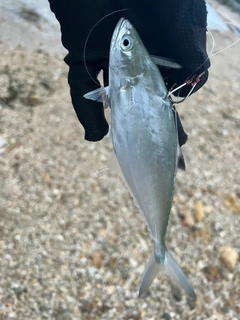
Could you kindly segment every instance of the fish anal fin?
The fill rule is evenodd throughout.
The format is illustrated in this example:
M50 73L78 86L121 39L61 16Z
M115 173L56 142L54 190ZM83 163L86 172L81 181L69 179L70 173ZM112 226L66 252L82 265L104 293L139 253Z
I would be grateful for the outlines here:
M178 143L177 152L177 168L182 170L185 171L186 169L186 167L184 157L180 146Z

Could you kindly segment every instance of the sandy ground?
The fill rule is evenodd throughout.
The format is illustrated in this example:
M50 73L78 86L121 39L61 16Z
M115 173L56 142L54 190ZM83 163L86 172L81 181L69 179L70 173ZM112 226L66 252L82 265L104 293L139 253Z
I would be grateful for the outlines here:
M210 78L205 87L178 107L186 130L189 135L189 141L183 148L188 171L178 173L176 189L168 234L168 246L193 284L198 296L196 304L188 300L184 294L170 284L168 280L160 275L153 283L148 297L140 300L137 296L142 274L151 250L151 241L145 225L127 190L115 172L104 170L112 147L107 139L97 143L88 143L83 140L83 131L71 106L67 81L67 68L62 61L63 54L48 53L43 49L32 49L26 46L14 48L2 40L0 47L0 235L0 319L51 319L64 320L81 319L85 320L106 319L225 319L240 319L240 236L240 65L239 44L213 57ZM229 31L223 34L215 32L216 52L229 45L237 38Z

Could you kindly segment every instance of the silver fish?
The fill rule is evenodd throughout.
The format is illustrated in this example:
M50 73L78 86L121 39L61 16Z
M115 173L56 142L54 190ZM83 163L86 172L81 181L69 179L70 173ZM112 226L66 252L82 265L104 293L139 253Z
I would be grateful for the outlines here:
M177 159L179 147L176 124L174 119L173 108L163 79L156 65L145 48L136 31L128 20L122 18L118 23L114 31L111 42L109 66L109 86L95 90L84 95L85 98L104 102L111 107L111 134L114 150L124 177L148 225L154 244L154 249L144 273L139 292L139 296L145 294L159 271L168 275L173 283L184 289L189 296L195 299L195 293L190 283L177 263L167 249L165 239L172 202L176 175Z

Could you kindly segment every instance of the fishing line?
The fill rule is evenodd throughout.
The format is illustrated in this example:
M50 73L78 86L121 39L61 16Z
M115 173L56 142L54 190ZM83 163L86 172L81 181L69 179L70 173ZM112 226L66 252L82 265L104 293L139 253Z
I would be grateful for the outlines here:
M212 32L209 30L208 29L208 33L211 37L212 41L212 47L210 51L209 56L211 56L215 47L216 44L215 39Z
M100 84L93 78L88 69L86 61L86 49L89 38L92 32L98 24L106 18L116 13L124 11L126 11L129 9L119 9L121 10L117 10L106 15L102 18L96 23L95 24L91 29L89 32L84 44L83 56L83 60L85 68L88 74L93 81L98 85Z
M216 45L215 39L212 32L209 29L208 32L210 35L212 39L212 48L209 54L209 56L196 70L192 75L208 60L212 57L221 53L235 45L236 43L240 41L240 37L239 37L232 43L226 47L214 53L213 52ZM234 24L229 22L223 22L227 25L231 25L235 27L238 26ZM210 25L210 27L212 27L217 25L220 23L218 23Z
M220 50L215 53L211 53L213 54L210 56L210 58L220 53L221 53L226 50L230 48L236 44L236 43L240 41L240 37L231 44L224 48ZM226 24L234 25L233 26L235 25L228 23L226 23Z
M230 48L236 44L240 41L240 37L239 37L232 43L226 47L214 53L213 52L216 45L215 39L213 33L209 30L208 29L208 34L209 34L212 40L212 47L208 55L208 59L207 57L204 62L193 72L188 77L183 84L171 91L170 91L168 95L170 95L180 89L179 94L180 95L181 88L187 85L192 84L192 87L187 96L183 99L179 101L174 101L174 103L180 103L187 99L189 97L196 86L200 79L200 77L204 74L202 74L197 77L198 81L198 82L191 82L191 79L204 64L213 57L221 53ZM239 28L240 26L232 23L230 22L225 22L224 20L224 24L235 27L232 29L238 32L236 33L240 33ZM217 23L213 24L210 24L209 27L211 27L219 25L221 23ZM232 30L231 27L230 30Z
M212 39L212 49L211 49L209 54L205 61L193 72L192 73L188 78L188 79L196 73L210 58L223 52L233 46L238 42L240 41L240 37L238 37L238 39L231 44L224 48L214 53L213 52L214 49L216 45L215 39L212 32L209 30L208 29L208 33L211 37ZM225 24L234 26L235 28L237 25L230 22L224 22ZM210 27L216 26L220 23L215 23L217 24L212 24L208 26Z
M194 83L192 86L192 87L187 96L182 99L178 101L177 100L175 101L172 99L170 95L171 95L175 92L179 90L177 98L179 98L181 90L184 86L191 84L191 81L189 80L205 62L209 60L210 56L212 53L215 47L215 40L213 35L211 31L208 30L208 32L210 35L212 39L212 47L210 51L210 53L207 59L189 76L187 78L184 82L184 83L174 89L173 89L175 85L169 90L168 97L170 98L171 102L175 104L179 104L185 101L191 94L197 84L198 83Z
M171 91L171 88L170 91L168 93L167 97L169 98L174 105L179 104L185 101L191 94L197 84L198 83L194 83L194 84L189 92L186 97L185 97L178 101L177 100L175 101L172 99L170 95L176 91L179 90L177 98L179 98L180 92L182 87L183 87L189 83L184 82L183 84Z
M169 97L171 94L172 94L186 85L188 85L184 82L183 84L174 89L172 88L176 85L174 83L174 85L170 90L168 94Z

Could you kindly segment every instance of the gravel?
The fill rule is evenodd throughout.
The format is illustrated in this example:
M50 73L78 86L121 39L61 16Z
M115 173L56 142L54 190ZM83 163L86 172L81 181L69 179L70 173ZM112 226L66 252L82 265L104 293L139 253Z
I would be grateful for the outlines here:
M111 145L107 138L98 143L90 143L83 140L83 131L71 106L67 82L67 69L62 60L63 56L41 50L22 47L12 48L1 42L0 52L0 224L0 319L55 319L59 320L132 319L227 319L240 319L240 264L238 260L232 271L227 266L232 263L223 262L221 256L222 248L227 247L226 252L240 253L240 209L240 177L239 173L240 159L240 69L239 44L213 57L210 78L205 87L177 107L190 138L183 150L188 171L178 173L177 182L167 239L169 248L191 281L198 297L196 304L188 300L184 293L171 285L167 278L160 275L154 282L147 297L138 299L138 289L152 244L145 225L126 188L115 172L105 169L111 150ZM214 32L215 40L220 49L233 42L234 35L230 32L223 34ZM184 226L180 218L186 212L192 215L193 222Z

